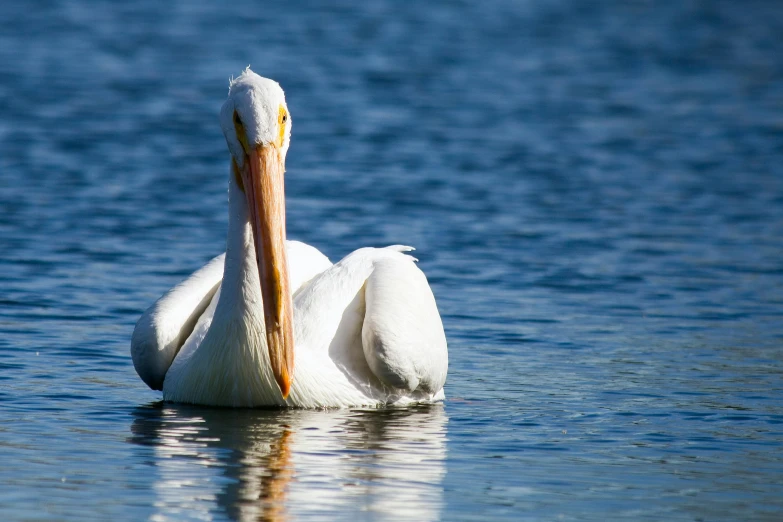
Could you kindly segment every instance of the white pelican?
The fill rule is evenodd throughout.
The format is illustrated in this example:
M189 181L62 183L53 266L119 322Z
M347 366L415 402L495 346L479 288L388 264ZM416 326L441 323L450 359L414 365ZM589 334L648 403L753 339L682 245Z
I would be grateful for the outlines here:
M226 251L164 295L142 315L133 332L130 350L137 373L152 389L161 390L167 401L234 407L283 406L307 408L373 406L442 400L448 364L446 337L428 280L406 253L411 247L361 248L334 265L314 247L285 239L284 162L289 145L291 121L281 86L248 70L230 83L229 95L221 110L220 121L232 159L229 177L229 221Z

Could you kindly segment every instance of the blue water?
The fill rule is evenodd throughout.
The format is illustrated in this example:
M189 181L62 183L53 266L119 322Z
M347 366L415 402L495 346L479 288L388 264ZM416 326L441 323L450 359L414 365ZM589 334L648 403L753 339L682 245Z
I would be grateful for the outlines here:
M0 519L141 520L309 519L470 520L780 520L783 515L783 38L783 10L778 2L635 1L330 2L318 3L141 1L133 2L1 2L0 14ZM445 404L411 409L313 412L204 409L164 403L136 377L129 356L129 338L139 314L165 290L225 248L228 155L216 118L230 79L248 65L284 86L294 123L287 178L289 236L313 244L335 260L361 245L413 244L437 297L449 341L450 367Z

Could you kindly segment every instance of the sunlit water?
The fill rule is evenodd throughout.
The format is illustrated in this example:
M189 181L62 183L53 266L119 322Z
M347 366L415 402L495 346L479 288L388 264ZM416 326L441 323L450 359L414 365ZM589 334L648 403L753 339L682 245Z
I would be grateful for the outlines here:
M409 519L781 520L783 508L783 10L777 2L433 2L326 2L322 5L140 1L130 3L2 2L0 9L0 519ZM135 376L127 348L135 320L162 292L224 249L228 158L216 118L230 78L249 64L285 87L294 124L287 176L289 236L312 243L335 260L360 245L413 244L438 300L449 341L450 371L443 405L382 411L235 411L166 405Z

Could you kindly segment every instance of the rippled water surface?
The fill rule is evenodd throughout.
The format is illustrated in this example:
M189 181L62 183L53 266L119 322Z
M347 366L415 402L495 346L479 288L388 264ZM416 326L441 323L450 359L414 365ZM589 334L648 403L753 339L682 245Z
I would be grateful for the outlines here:
M604 520L780 520L783 515L783 38L783 10L778 2L595 2L563 1L255 3L140 1L126 4L97 2L2 2L0 15L0 519L183 519ZM136 319L159 295L225 247L228 156L216 118L230 78L247 66L282 82L295 125L287 175L289 237L311 242L334 260L363 245L412 244L435 292L450 342L450 371L443 405L406 409L311 412L204 409L164 403L135 376L128 343Z

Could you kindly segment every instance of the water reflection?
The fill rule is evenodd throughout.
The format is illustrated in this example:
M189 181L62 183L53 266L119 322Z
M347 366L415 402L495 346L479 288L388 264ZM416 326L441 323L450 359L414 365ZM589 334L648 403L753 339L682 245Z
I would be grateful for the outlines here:
M144 448L144 462L154 467L152 488L156 494L154 519L188 516L213 516L215 509L231 519L280 521L311 515L335 515L358 511L367 512L375 519L410 518L432 520L439 518L442 505L442 482L445 472L447 417L441 405L402 409L336 411L289 411L212 409L160 403L135 408L129 441Z

